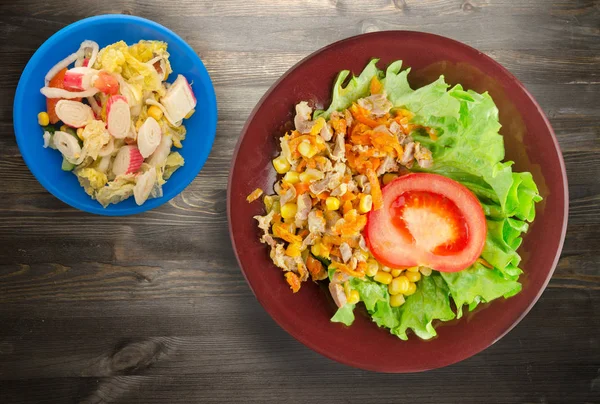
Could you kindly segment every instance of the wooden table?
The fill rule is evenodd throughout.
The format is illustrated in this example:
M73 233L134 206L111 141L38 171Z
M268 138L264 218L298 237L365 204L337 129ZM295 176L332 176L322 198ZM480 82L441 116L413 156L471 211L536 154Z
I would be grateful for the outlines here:
M496 403L517 402L556 403L600 402L600 5L599 1L426 0L358 1L243 1L155 0L71 1L4 0L0 6L0 290L0 403L69 403L324 402ZM511 333L486 351L459 364L423 374L389 375L356 370L333 362L304 347L278 327L255 300L236 263L229 240L226 215L226 182L232 152L245 119L266 89L292 65L315 50L337 40L362 33L389 29L421 30L448 36L478 48L507 67L527 86L548 115L560 141L569 174L571 209L567 240L556 273L536 307ZM19 154L12 128L12 101L19 75L30 56L53 32L78 19L102 13L127 13L149 18L175 30L200 54L214 81L220 109L217 136L210 158L200 175L183 193L164 206L139 216L117 218L94 216L74 210L45 191L32 176Z

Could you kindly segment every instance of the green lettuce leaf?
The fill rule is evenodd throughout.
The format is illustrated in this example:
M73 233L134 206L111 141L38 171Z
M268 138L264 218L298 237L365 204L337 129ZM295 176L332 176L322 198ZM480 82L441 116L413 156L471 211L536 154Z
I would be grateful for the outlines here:
M342 323L349 327L354 321L355 317L353 312L355 305L353 304L345 304L344 306L338 309L330 321Z
M432 324L434 320L447 321L453 319L455 315L450 306L448 286L438 273L434 273L430 276L423 278L418 284L416 292L412 295L406 298L406 302L399 308L391 307L389 302L390 298L387 287L368 278L362 279L355 278L351 279L351 286L359 292L360 298L373 320L378 326L389 328L391 333L404 340L408 339L407 332L410 328L420 338L429 339L437 335ZM346 312L340 314L341 310L346 308L347 305L337 311L335 318L342 319L350 318Z
M440 273L449 288L450 294L457 308L457 318L461 318L463 305L469 305L469 310L473 310L479 303L489 302L503 296L507 298L516 294L521 290L521 285L518 281L506 279L499 270L486 268L478 262L470 268L463 271L452 273Z
M381 72L376 66L378 59L372 59L358 77L353 76L345 87L343 85L350 73L350 70L344 70L339 73L333 87L332 100L328 109L324 111L320 110L315 111L313 115L313 119L320 117L327 119L332 111L339 111L347 108L351 106L352 102L369 95L370 91L370 83L373 77L379 76Z

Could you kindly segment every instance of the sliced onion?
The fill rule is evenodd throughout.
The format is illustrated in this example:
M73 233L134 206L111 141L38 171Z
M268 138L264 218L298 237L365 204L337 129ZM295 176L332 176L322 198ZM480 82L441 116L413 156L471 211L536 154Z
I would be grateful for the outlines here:
M156 120L152 117L148 117L139 129L137 137L137 144L141 154L145 158L149 157L157 148L161 141L161 137L162 131L160 126Z
M88 40L84 40L80 45L78 51L68 56L64 59L60 61L49 70L45 77L45 86L47 86L52 78L61 70L67 67L71 64L84 56L84 52L87 47L92 47L92 54L88 66L92 67L97 57L99 50L99 45L94 41ZM77 98L75 97L47 97L50 98Z
M91 88L91 89L79 92L74 92L66 90L60 88L48 87L44 87L39 91L48 98L59 98L68 99L88 97L92 96L99 92L99 90L95 88Z
M120 95L116 95L109 98L107 105L107 126L110 134L116 138L123 139L127 136L130 130L131 120L131 114L129 106L125 97Z
M56 147L67 160L73 164L80 164L83 160L85 156L84 155L77 139L72 135L68 133L60 131L56 131L53 136L53 142Z
M69 126L77 128L83 127L92 121L94 117L91 107L80 102L71 100L59 100L55 107L55 111L58 118L64 123Z
M139 175L136 179L136 183L133 191L136 204L141 205L147 200L153 188L157 178L156 171L155 167L151 167L150 169L143 174Z
M97 56L99 52L99 46L97 42L90 40L86 40L81 43L80 48L80 49L91 48L92 48L92 52L87 65L92 68L97 58Z
M110 166L111 158L110 156L105 156L100 158L96 167L97 170L102 172L106 174L108 171Z
M75 61L76 61L78 57L78 53L73 53L64 59L60 61L49 70L45 77L45 86L49 86L48 85L51 79L55 77L58 72L67 67ZM54 98L59 98L57 97L51 97Z
M98 103L94 96L90 96L92 97L87 97L87 100L93 111L97 119L98 118L99 119L101 117L102 109Z
M106 144L99 150L98 155L102 157L106 156L110 156L114 151L115 148L114 143L114 138L111 136L108 143Z
M174 121L167 110L162 104L158 102L153 99L147 99L146 102L147 105L151 105L159 107L167 120L172 126L177 127L181 126L183 121Z

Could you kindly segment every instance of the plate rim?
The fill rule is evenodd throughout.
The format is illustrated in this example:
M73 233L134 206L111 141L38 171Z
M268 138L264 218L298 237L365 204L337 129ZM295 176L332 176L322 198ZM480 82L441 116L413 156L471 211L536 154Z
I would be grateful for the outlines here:
M314 51L293 65L272 84L255 105L242 128L232 156L227 186L227 215L229 236L238 265L247 283L255 297L274 322L291 336L308 348L336 362L360 369L384 373L417 373L449 366L477 355L497 342L521 322L537 302L546 288L556 268L563 249L567 229L569 208L569 198L568 179L563 155L555 133L545 113L533 96L521 82L507 69L488 55L475 48L453 39L444 36L426 32L406 30L385 30L357 35L339 40ZM447 41L467 52L475 52L480 57L491 63L510 79L525 95L537 110L550 134L553 146L557 153L558 157L564 193L563 202L563 217L560 238L554 259L543 283L530 303L512 323L508 326L492 341L480 350L466 356L453 359L432 367L417 367L413 370L399 370L389 366L383 367L353 360L345 356L332 355L330 351L322 349L308 337L304 335L299 335L291 331L275 317L264 298L258 295L247 275L238 253L238 249L233 232L231 216L232 187L233 173L241 146L251 123L264 102L285 78L310 59L330 49L348 42L360 41L364 38L390 34L395 35L409 35L435 38Z
M167 203L185 190L196 178L203 168L212 150L216 136L216 131L218 123L218 105L213 82L206 67L196 51L182 38L175 32L159 23L152 20L137 16L121 14L102 14L78 20L63 27L50 36L40 45L29 59L19 78L13 102L13 129L20 154L29 170L44 189L58 199L76 210L102 216L109 216L114 217L135 215L152 210ZM209 146L206 155L206 159L200 163L197 171L194 176L175 185L174 190L160 198L150 199L141 205L128 208L110 209L103 208L99 203L95 206L80 206L77 201L61 191L51 183L47 181L31 168L29 156L23 153L21 147L21 142L25 141L21 124L23 118L21 109L17 106L23 103L25 98L24 77L29 77L32 70L42 57L41 51L57 42L63 37L69 34L69 31L82 25L107 20L141 23L172 36L181 42L182 46L199 62L198 66L203 80L207 85L203 87L209 100L208 106L211 117L208 123L210 129L202 134L210 137Z

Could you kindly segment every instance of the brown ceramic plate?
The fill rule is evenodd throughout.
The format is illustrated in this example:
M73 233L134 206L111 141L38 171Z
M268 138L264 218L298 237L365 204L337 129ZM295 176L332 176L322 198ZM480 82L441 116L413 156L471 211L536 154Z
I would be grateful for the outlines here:
M385 372L413 372L442 367L470 357L496 342L522 319L538 299L552 275L562 248L567 222L568 200L565 167L555 135L541 108L518 80L504 68L486 55L459 42L435 35L415 32L390 31L367 34L340 41L315 52L294 66L273 85L256 106L242 131L234 156L228 184L228 216L232 243L244 275L260 303L282 328L308 347L332 359L356 367ZM297 294L292 294L281 273L270 261L267 247L259 242L259 231L252 216L265 213L261 202L248 204L245 197L258 186L271 194L276 175L270 160L279 153L277 140L293 120L294 105L301 100L309 100L320 106L327 106L335 77L340 70L348 69L358 74L373 57L381 58L377 66L384 68L394 60L404 60L403 67L413 68L408 78L413 88L429 83L444 74L447 82L480 92L489 91L499 109L507 159L515 161L515 171L531 171L544 199L537 207L537 216L519 251L523 257L523 291L510 299L499 299L456 321L437 327L438 337L426 342L411 334L408 341L402 341L371 321L365 311L357 313L355 323L350 327L328 321L337 309L325 289L317 284L306 283Z

